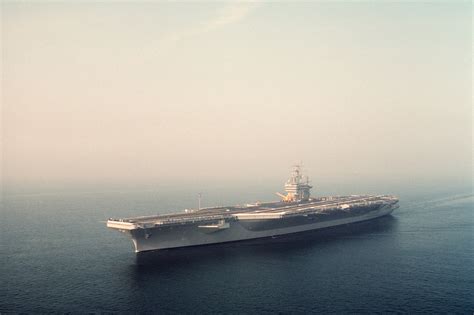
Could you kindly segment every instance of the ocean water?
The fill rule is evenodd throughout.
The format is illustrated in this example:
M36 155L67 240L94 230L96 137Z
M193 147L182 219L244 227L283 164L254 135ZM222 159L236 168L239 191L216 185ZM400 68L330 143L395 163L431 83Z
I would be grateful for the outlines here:
M149 214L190 207L195 203L195 196L172 190L163 195L150 191L8 195L3 198L0 223L0 313L86 312L201 313L358 313L377 312L474 313L474 221L472 192L426 193L399 193L401 206L392 215L369 222L273 239L268 241L252 241L134 255L131 241L122 234L105 228L104 220L113 217ZM224 200L234 203L249 201L244 194L236 197L235 191L223 192L209 203Z

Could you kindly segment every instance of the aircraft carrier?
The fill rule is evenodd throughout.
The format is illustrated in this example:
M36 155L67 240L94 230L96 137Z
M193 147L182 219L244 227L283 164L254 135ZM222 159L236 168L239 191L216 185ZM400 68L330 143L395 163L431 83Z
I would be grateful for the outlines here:
M110 218L107 222L107 227L118 230L130 236L137 252L221 243L270 237L330 227L373 219L389 214L398 207L398 198L390 195L355 195L311 198L310 193L311 186L308 177L302 176L300 166L296 165L285 185L286 194L276 193L281 197L281 201L249 204L241 206L214 207L190 210L178 213L117 219Z

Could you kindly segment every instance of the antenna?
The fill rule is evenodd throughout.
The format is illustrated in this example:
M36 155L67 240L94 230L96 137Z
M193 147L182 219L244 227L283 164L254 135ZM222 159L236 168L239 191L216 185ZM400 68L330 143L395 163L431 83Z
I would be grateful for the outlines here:
M202 193L198 193L198 210L201 210L201 203L202 197Z

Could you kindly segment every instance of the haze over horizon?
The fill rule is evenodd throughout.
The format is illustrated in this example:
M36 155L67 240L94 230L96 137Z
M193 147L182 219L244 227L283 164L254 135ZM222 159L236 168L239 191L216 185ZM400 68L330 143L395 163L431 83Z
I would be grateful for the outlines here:
M319 181L384 182L420 182L441 181L472 184L472 8L471 2L409 3L284 3L254 2L70 3L19 3L2 1L1 5L2 49L2 188L103 184L117 185L192 182L236 182L278 180L285 178L292 164L302 160L310 177Z

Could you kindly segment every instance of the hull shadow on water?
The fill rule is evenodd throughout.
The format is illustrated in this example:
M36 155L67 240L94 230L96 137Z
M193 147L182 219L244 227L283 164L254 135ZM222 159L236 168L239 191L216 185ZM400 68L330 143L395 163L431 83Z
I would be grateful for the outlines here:
M206 264L213 263L220 264L237 259L262 256L271 257L286 256L320 248L324 248L335 245L341 242L356 241L391 234L396 228L398 220L390 215L368 221L328 228L269 238L190 247L137 253L134 267L135 272L164 272L178 269L182 267L188 268L194 264Z

